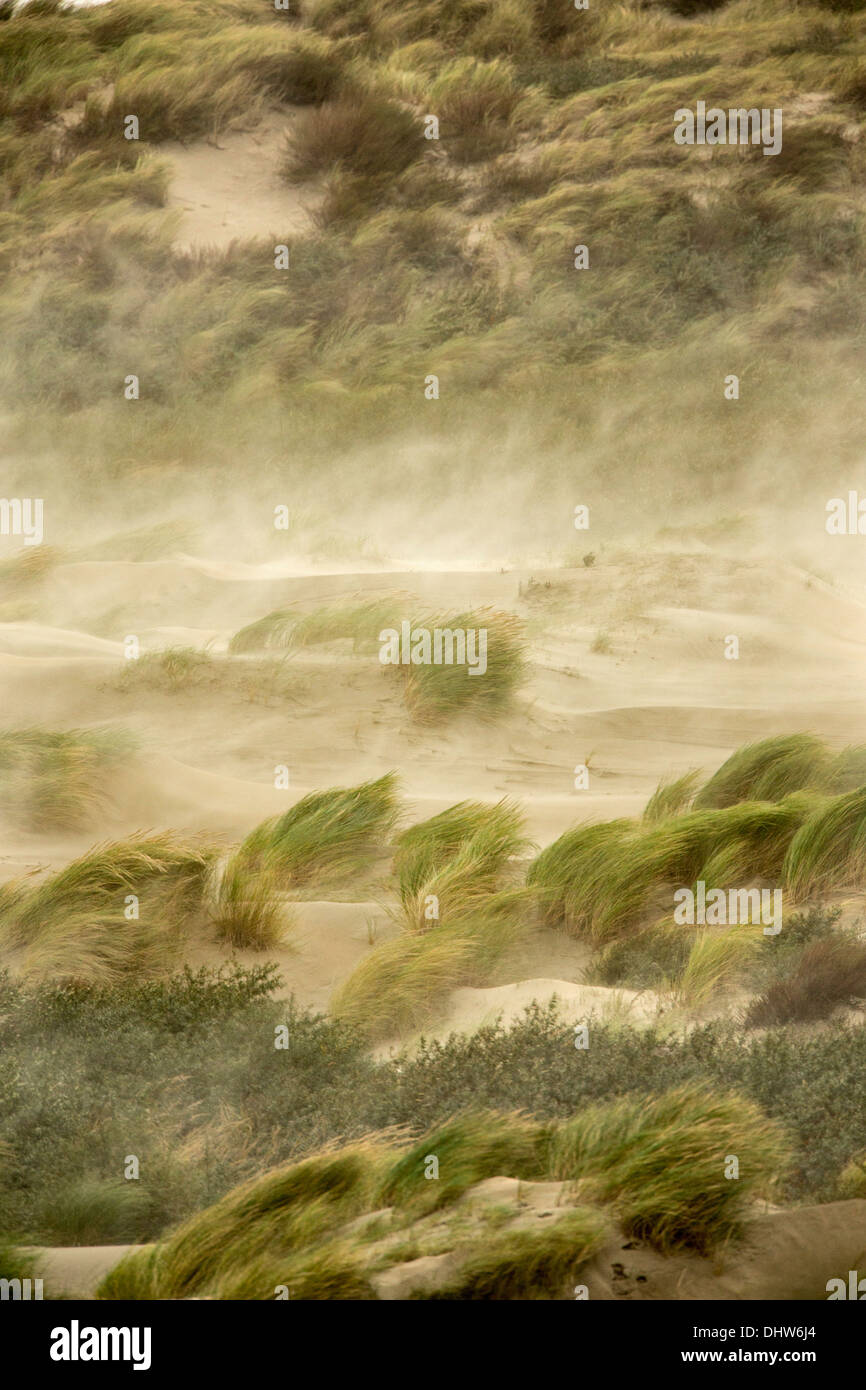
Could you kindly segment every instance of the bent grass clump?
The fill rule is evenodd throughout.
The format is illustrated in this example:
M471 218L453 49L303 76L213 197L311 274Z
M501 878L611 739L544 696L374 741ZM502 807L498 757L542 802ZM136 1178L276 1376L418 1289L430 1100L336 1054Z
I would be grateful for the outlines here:
M373 949L337 991L331 1003L331 1013L373 1041L423 1027L438 1015L449 993L458 987L482 987L489 984L494 968L531 927L531 905L521 889L486 896L486 900L428 931L410 931Z
M602 1212L587 1206L568 1209L550 1222L532 1229L516 1229L499 1234L488 1233L482 1238L469 1243L456 1275L430 1293L410 1295L438 1300L536 1300L559 1298L574 1281L580 1269L600 1251L610 1237L610 1222Z
M404 699L412 716L422 721L442 719L465 709L484 715L494 715L506 706L527 675L522 623L516 616L490 609L443 615L417 614L408 624L413 634L422 630L461 634L486 630L487 638L486 670L472 674L466 660L449 662L450 649L443 638L444 660L416 664L388 663L386 669L402 678ZM291 651L338 640L352 640L354 653L369 655L381 650L384 633L401 632L407 601L391 598L352 605L329 605L302 614L293 609L278 609L237 631L230 640L229 652L234 655L273 650Z
M793 838L782 868L785 883L796 899L805 900L834 889L855 886L862 883L866 866L866 786L819 805Z
M429 663L390 666L386 669L402 674L404 681L404 697L411 715L421 722L433 722L465 712L493 718L508 706L517 690L526 678L527 671L522 622L512 614L484 609L461 613L424 618L411 627L456 632L487 630L486 671L472 673L468 664Z
M446 921L456 914L464 915L503 885L503 877L510 859L525 851L529 843L525 837L523 817L516 804L505 799L492 807L478 802L465 801L405 831L398 837L394 865L402 904L410 927L421 929L432 921ZM436 903L436 915L431 920L427 904L432 897Z
M786 853L796 833L824 799L806 792L798 792L777 803L739 803L720 810L697 810L650 824L624 820L579 827L565 833L533 862L527 878L549 923L603 943L640 924L646 914L661 915L670 905L673 888L703 879L710 889L746 884L755 878L782 879Z
M425 151L422 126L415 114L397 103L373 94L356 92L342 94L335 100L304 113L297 119L287 136L283 167L284 176L292 182L308 179L338 166L356 176L381 182L384 177L399 175Z
M579 1195L612 1204L627 1235L647 1241L662 1252L686 1245L704 1253L718 1243L740 1236L748 1198L770 1193L783 1175L791 1154L782 1126L766 1117L755 1104L738 1095L719 1095L701 1086L686 1085L649 1099L626 1097L615 1102L592 1105L557 1129L551 1140L550 1172L553 1177L576 1182ZM726 1162L731 1154L738 1156L740 1176L735 1182L726 1176Z
M724 808L745 801L781 801L796 791L810 791L834 794L850 790L866 781L866 747L853 745L834 755L821 738L805 733L774 737L741 747L709 779L694 798L695 809Z
M692 805L696 787L700 775L698 771L692 770L675 779L660 783L648 801L643 813L643 820L649 823L655 823L683 813L687 809Z
M239 630L230 640L229 651L236 654L272 650L292 650L342 639L351 639L355 652L371 652L376 650L380 628L394 621L395 607L393 602L375 600L363 604L322 606L304 614L290 609L276 610Z
M209 651L186 647L174 647L141 654L137 659L126 659L113 687L124 694L146 691L177 695L188 691L236 694L255 703L298 698L300 684L284 659L263 657L242 661L216 656Z
M202 910L214 852L165 834L141 835L99 846L33 888L24 881L10 882L0 887L0 941L5 951L19 955L23 971L34 978L109 984L135 974L154 976L167 973L177 965L186 926Z
M398 815L396 774L390 773L353 788L337 788L308 794L286 813L261 824L245 839L237 851L236 863L250 872L267 872L280 887L295 888L358 871L369 864L387 841Z
M23 827L40 833L55 830L80 830L92 825L109 802L112 776L135 749L135 738L125 730L105 728L99 729L56 730L28 727L0 732L0 806L8 817Z
M289 1284L291 1297L334 1297L347 1278L354 1297L359 1284L351 1262L338 1259L339 1278L333 1267L336 1250L329 1236L368 1207L391 1153L383 1144L370 1141L326 1152L251 1180L187 1222L157 1250L127 1256L104 1280L97 1295L102 1298L186 1298L207 1296L221 1298L274 1298L277 1286ZM327 1249L311 1260L323 1244Z
M428 1291L406 1271L407 1296L458 1299L571 1297L568 1281L604 1245L614 1218L629 1237L648 1241L662 1253L683 1248L705 1253L741 1234L750 1198L771 1189L789 1160L783 1130L746 1099L689 1084L650 1098L629 1098L591 1105L572 1119L544 1124L525 1115L482 1111L462 1112L413 1141L384 1133L274 1171L241 1186L189 1221L155 1249L129 1255L102 1281L97 1296L102 1299L232 1298L271 1299L284 1287L292 1298L378 1298L377 1278L391 1270L399 1274L413 1248L422 1248L436 1218L436 1248L450 1257L446 1281ZM530 1226L516 1203L500 1212L495 1228L472 1198L477 1184L504 1174L526 1182L557 1181L563 1184L555 1217ZM732 1152L740 1158L741 1176L736 1183L725 1176L725 1163ZM361 1218L379 1213L379 1228L367 1236ZM437 1159L438 1178L428 1180L430 1157Z
M273 876L266 869L251 873L236 854L225 865L216 887L215 898L210 910L210 920L219 941L233 948L261 951L285 946L291 923L278 894Z

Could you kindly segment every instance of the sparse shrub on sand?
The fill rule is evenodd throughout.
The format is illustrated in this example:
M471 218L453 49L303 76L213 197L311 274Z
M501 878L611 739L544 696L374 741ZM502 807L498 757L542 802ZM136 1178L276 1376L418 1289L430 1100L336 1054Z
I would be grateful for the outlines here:
M78 830L92 826L109 801L112 779L135 749L135 738L125 730L112 728L59 730L29 727L4 730L0 735L0 805L8 818L25 828L44 833L57 830Z
M237 862L252 871L266 869L280 886L290 888L304 886L313 881L350 873L370 863L386 842L396 821L398 811L396 775L391 773L352 788L338 788L307 794L287 812L260 825L244 840L237 853Z

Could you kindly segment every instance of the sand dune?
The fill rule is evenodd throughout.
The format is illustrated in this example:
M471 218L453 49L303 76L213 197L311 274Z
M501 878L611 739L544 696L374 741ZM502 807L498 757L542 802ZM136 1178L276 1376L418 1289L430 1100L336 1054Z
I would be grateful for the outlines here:
M112 724L130 729L139 747L112 786L100 837L156 827L212 831L231 843L314 788L349 784L394 769L400 777L405 822L422 819L463 798L518 798L525 810L529 833L542 847L578 821L637 815L660 778L696 767L709 772L743 742L781 732L811 729L838 747L861 738L862 716L858 691L866 666L866 596L848 583L837 587L768 557L736 560L704 551L692 556L644 551L576 570L504 570L294 574L207 556L143 562L83 561L59 565L45 581L44 602L55 622L11 622L0 626L0 682L7 726L39 721L59 728ZM307 648L288 659L292 698L256 699L215 683L169 691L116 686L124 667L123 639L134 632L145 651L180 645L223 653L233 630L278 606L357 602L384 592L445 612L488 605L516 612L529 623L530 678L511 713L488 725L465 717L434 728L413 723L375 656L353 656L350 642ZM61 840L18 835L5 864L55 863L96 839L95 828ZM509 983L550 996L551 970L543 960ZM313 992L319 999L356 957L340 951ZM453 1020L474 1019L500 1002L462 999L453 1002ZM740 636L740 659L725 660L723 643L728 632ZM290 789L275 791L273 772L277 763L289 766ZM589 788L575 790L575 767L589 765ZM537 601L522 592L531 576L542 587ZM578 987L577 971L559 983ZM599 631L608 639L594 651Z
M828 1282L861 1268L866 1258L866 1201L854 1200L755 1215L745 1230L743 1241L713 1260L687 1253L664 1256L638 1241L614 1237L577 1276L591 1301L685 1300L690 1301L793 1301L826 1299ZM147 1247L115 1246L41 1248L37 1251L48 1297L92 1298L100 1281L131 1249ZM563 1183L529 1183L506 1177L494 1177L472 1189L463 1201L491 1202L520 1214L523 1228L531 1228L535 1221L549 1220L565 1195ZM459 1250L425 1256L393 1266L374 1280L378 1298L391 1302L423 1289L434 1290L450 1277L459 1263ZM561 1299L574 1299L573 1289L562 1289Z

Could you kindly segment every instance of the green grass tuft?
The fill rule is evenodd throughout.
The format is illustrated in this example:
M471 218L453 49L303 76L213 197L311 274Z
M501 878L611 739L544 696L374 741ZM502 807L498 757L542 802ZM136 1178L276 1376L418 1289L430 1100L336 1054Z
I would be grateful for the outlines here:
M417 1030L437 1017L452 990L461 987L483 987L489 984L495 967L529 931L531 920L525 893L517 889L471 901L468 908L426 931L410 931L375 948L339 988L330 1004L332 1014L372 1040L388 1038L406 1031Z
M312 882L349 874L369 864L387 840L396 821L398 812L396 774L391 773L353 788L340 788L307 794L287 812L260 825L244 840L237 853L237 863L252 872L266 871L279 886L290 888L305 886Z
M523 817L515 803L504 800L494 806L464 801L405 831L398 837L394 865L402 904L410 925L422 929L432 920L445 921L456 915L465 913L503 885L503 875L510 859L527 849ZM433 920L427 915L427 900L432 896L437 899L438 915Z
M703 1252L740 1234L750 1197L770 1191L783 1174L790 1153L782 1128L769 1119L753 1104L740 1096L723 1095L693 1086L682 1086L650 1099L624 1098L615 1102L590 1106L558 1130L551 1142L551 1171L556 1178L575 1181L579 1191L613 1206L627 1234L665 1252L685 1245ZM725 1175L730 1154L739 1159L739 1178L735 1181Z
M33 888L24 881L10 882L0 887L0 939L5 950L20 953L22 969L33 978L109 984L138 973L143 976L165 974L176 966L186 926L201 912L214 853L164 833L100 845Z

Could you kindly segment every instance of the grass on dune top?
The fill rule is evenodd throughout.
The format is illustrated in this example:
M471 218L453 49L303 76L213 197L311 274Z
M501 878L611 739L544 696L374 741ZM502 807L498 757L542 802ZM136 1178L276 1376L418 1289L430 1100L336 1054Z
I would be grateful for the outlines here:
M821 740L807 733L768 739L739 749L698 790L696 772L660 785L648 804L642 821L621 820L574 827L545 849L531 865L527 877L547 920L603 943L638 925L647 912L671 910L671 886L690 886L702 879L709 889L743 888L755 881L771 881L800 902L861 882L866 858L866 823L863 800L864 749L858 745L833 754Z
M5 729L0 732L0 806L7 817L25 828L39 832L87 828L94 825L109 803L112 783L136 750L136 740L130 732L121 728L107 728L60 730L32 726Z
M381 1135L253 1180L192 1220L155 1251L127 1258L101 1283L100 1298L192 1296L270 1298L281 1285L300 1298L376 1296L362 1238L352 1233L348 1223L364 1213L391 1208L390 1231L402 1231L434 1212L453 1222L450 1246L468 1259L464 1278L459 1267L441 1296L458 1298L501 1297L523 1270L523 1281L538 1297L558 1297L567 1274L579 1268L602 1245L608 1226L601 1213L609 1206L627 1234L666 1250L684 1247L704 1251L739 1234L749 1195L772 1189L789 1157L782 1131L746 1099L685 1086L645 1102L627 1099L590 1106L572 1120L546 1125L525 1116L479 1112L457 1115L412 1143L398 1145ZM550 1179L576 1184L565 1227L552 1236L520 1232L487 1246L471 1231L467 1251L460 1201L476 1183L503 1173L528 1181ZM744 1178L735 1184L725 1179L723 1156L733 1148L740 1154ZM562 1247L565 1230L573 1242L569 1259ZM390 1262L398 1263L399 1244Z
M177 967L183 936L189 922L202 910L214 856L214 851L163 832L101 845L33 887L26 880L12 881L0 886L0 944L5 952L17 952L27 976L58 981L112 982L136 973L144 978L162 975Z

